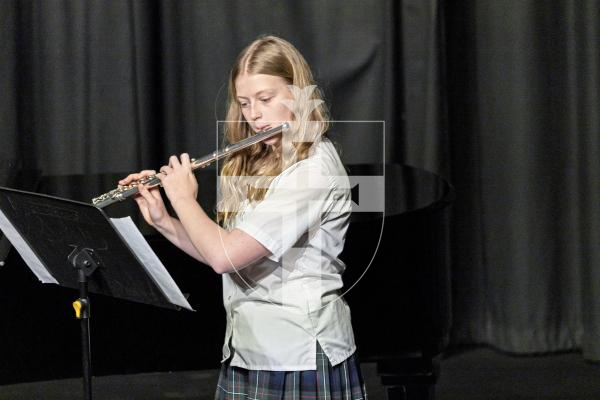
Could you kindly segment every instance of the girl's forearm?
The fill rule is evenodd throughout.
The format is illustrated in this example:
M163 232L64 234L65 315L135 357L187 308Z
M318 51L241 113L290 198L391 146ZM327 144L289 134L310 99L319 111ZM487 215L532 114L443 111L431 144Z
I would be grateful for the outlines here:
M162 224L154 224L154 226L157 230L160 233L168 240L187 254L203 263L207 264L207 260L200 254L190 239L186 231L181 222L177 219L169 216Z
M191 197L170 201L179 218L178 223L174 223L170 231L179 232L176 237L184 237L188 240L185 244L190 252L189 246L193 246L197 254L196 258L208 265L216 272L220 274L235 272L252 264L269 254L269 250L251 236L241 230L235 229L231 231L222 228L211 219L207 215L195 199Z
M227 256L224 247L229 232L211 220L197 202L193 199L185 199L171 203L179 218L179 227L185 234L189 242L188 244L193 247L201 260L213 268L217 273L221 273L225 272L223 266L226 262Z

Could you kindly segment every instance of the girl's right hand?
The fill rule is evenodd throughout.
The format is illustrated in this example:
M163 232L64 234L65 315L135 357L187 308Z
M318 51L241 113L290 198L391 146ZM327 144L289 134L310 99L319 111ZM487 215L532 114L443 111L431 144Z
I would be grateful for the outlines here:
M140 184L138 188L139 193L134 196L134 199L138 205L143 217L148 224L154 227L166 226L166 221L171 218L167 211L158 186L150 188L148 188ZM119 185L126 185L152 175L156 175L155 170L145 170L138 173L131 174L118 182Z

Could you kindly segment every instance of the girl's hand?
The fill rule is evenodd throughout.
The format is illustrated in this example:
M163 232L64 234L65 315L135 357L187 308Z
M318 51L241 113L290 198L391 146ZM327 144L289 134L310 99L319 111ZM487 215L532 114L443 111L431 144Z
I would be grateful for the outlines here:
M187 153L182 153L180 159L176 156L171 156L169 160L169 165L160 168L160 173L158 176L166 193L172 205L182 200L191 200L196 201L198 189L198 184L195 176L192 171L190 158Z
M143 185L138 185L139 192L134 198L145 221L150 225L155 227L166 226L166 221L171 218L167 211L162 198L159 187L148 188ZM155 170L145 170L138 173L131 174L119 181L119 185L126 185L152 175L156 175ZM158 176L160 179L160 173Z

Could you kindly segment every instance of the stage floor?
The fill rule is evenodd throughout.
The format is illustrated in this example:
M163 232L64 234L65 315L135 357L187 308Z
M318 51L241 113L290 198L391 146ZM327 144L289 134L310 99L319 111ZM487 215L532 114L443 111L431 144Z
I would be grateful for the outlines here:
M441 374L436 389L436 400L585 400L600 399L600 364L587 362L577 353L567 353L539 356L513 356L486 348L477 348L451 355L441 360ZM204 370L205 371L171 372L95 377L93 381L94 400L212 400L218 377L218 370ZM0 386L0 400L79 400L83 398L81 378ZM361 363L370 400L384 400L385 396L373 363Z
M92 379L93 398L99 400L138 400L164 400L168 399L187 400L195 399L196 400L212 399L219 371L207 371L175 372L95 377ZM0 387L0 399L5 400L61 400L82 399L82 379L66 379L62 380L9 385Z
M213 400L218 377L219 370L201 371L167 372L143 374L94 377L92 382L93 400ZM0 386L0 400L79 400L83 399L82 390L82 378L40 382L26 383ZM376 374L376 365L371 363L362 363L361 367L366 381L370 399L385 399L384 391L379 385L379 379Z

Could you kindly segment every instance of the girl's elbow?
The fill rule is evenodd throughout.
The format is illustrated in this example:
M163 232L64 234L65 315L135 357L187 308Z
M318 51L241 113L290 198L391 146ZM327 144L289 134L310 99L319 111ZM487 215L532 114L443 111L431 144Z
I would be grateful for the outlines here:
M213 267L214 272L218 274L219 275L224 275L226 272L220 269Z
M219 275L223 275L229 272L224 268L221 266L212 266L213 269L215 273L217 273Z
M219 259L215 260L210 264L212 268L217 274L221 275L229 273L234 272L236 269L229 259L227 258L223 258L225 259Z

